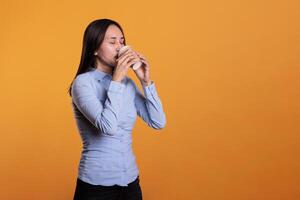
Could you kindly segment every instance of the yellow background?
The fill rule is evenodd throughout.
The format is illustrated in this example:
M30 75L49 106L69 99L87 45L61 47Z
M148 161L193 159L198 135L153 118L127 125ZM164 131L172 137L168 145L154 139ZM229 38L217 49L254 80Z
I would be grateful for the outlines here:
M118 21L124 29L127 43L146 56L151 66L151 75L157 86L167 117L167 127L160 131L152 130L138 118L133 134L133 145L140 171L141 186L145 200L199 200L300 200L300 124L300 22L299 1L226 0L144 1L73 1L69 0L45 1L40 0L22 1L1 0L0 13L1 24L0 39L0 102L1 108L0 121L1 125L0 174L0 199L7 200L24 199L63 200L72 199L77 175L77 167L81 150L81 142L75 123L67 90L79 64L84 29L93 19L108 18Z

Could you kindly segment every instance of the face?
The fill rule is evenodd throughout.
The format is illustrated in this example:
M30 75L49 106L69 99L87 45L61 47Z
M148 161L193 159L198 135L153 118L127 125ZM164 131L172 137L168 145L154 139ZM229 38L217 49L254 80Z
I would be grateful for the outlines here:
M110 25L107 30L105 36L105 37L97 52L99 56L99 60L104 64L108 66L112 67L116 66L117 63L116 62L118 52L121 47L124 46L124 37L121 31L118 27L114 25Z

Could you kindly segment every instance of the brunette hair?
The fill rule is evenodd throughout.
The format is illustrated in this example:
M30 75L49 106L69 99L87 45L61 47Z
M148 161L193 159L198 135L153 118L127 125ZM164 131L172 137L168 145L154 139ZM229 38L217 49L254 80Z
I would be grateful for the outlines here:
M72 96L71 92L72 88L72 84L74 80L78 75L88 71L89 67L95 68L96 61L96 57L94 56L94 52L99 48L103 41L107 30L110 25L114 25L118 27L121 31L123 35L125 34L124 33L122 27L116 21L109 19L100 19L92 21L87 27L86 27L83 38L83 42L81 56L80 63L77 72L70 85L68 91L69 95ZM126 45L125 38L124 36L124 38L124 45Z

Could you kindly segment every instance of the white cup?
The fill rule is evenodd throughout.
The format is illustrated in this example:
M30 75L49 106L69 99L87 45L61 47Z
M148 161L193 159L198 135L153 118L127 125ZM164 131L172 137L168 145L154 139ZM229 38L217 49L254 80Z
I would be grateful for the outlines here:
M131 48L131 47L127 45L122 47L121 48L118 53L118 57L119 57L125 52L127 52L125 51ZM137 70L138 68L142 66L142 62L140 61L135 62L131 67L134 69L132 70Z

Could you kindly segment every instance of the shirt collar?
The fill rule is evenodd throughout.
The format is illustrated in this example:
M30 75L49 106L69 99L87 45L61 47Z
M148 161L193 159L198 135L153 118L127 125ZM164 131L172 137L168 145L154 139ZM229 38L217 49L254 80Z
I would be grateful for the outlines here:
M110 78L111 80L112 76L112 75L105 72L104 72L92 67L89 67L89 70L94 77L96 79L101 81L105 78Z

